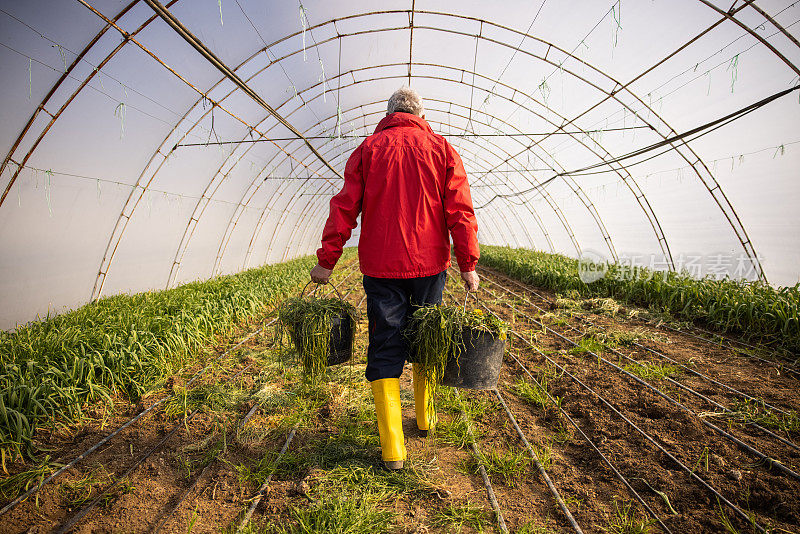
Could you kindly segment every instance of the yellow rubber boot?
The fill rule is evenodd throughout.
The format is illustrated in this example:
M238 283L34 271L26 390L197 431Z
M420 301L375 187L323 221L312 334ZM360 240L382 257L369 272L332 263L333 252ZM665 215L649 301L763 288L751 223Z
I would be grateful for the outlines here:
M389 378L372 381L371 386L374 397L382 451L382 458L388 469L401 469L406 458L406 451L402 426L402 419L399 382L399 378Z
M437 421L437 417L431 398L432 392L430 386L424 377L419 371L418 364L413 364L412 368L413 372L413 385L417 425L420 431L426 432L433 429Z

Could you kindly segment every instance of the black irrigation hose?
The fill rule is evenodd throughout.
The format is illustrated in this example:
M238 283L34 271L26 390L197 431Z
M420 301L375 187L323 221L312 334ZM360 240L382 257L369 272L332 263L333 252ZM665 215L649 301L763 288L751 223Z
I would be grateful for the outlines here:
M252 502L238 526L236 533L240 533L249 521L258 505L266 492L273 476L275 469L286 452L291 442L295 435L299 425L299 420L288 434L287 439L273 465L273 468L265 481L251 500Z
M635 342L634 345L651 352L691 373L706 379L715 384L726 388L748 399L785 414L786 412L752 396L748 395L706 376L671 358L660 352ZM666 375L665 380L712 405L728 413L734 413L732 410ZM745 421L744 424L755 428L776 439L786 445L800 452L800 446L769 430L754 422ZM545 311L529 299L516 293L493 281L487 280L515 297L524 299L539 310ZM609 346L611 352L636 364L643 365L641 362L626 355L613 347ZM573 317L596 328L604 328L585 318L574 314ZM569 327L583 336L587 334L570 325Z
M642 379L597 354L590 350L586 352L634 381L680 409L694 416L704 425L718 433L734 443L747 452L765 462L770 468L774 467L783 474L800 481L800 474L785 466L778 461L766 455L724 430L700 417L697 413L692 410ZM558 337L576 347L578 344L535 319L524 313L518 313L527 318L532 322L549 331ZM508 304L509 308L515 312L519 312L512 304Z
M690 475L690 477L696 481L734 511L738 515L745 521L766 534L766 530L758 524L749 516L737 506L727 499L714 488L690 469L677 458L670 453L650 435L640 428L589 386L570 373L566 369L543 353L529 341L515 331L511 330L509 332L527 344L564 374L574 381L593 395L618 416L647 440L654 445L671 460Z
M496 388L492 390L498 398L517 433L534 462L538 471L556 502L563 512L575 532L579 534L583 534L583 531L574 518L566 504L561 497L557 489L536 455L523 432L499 391ZM467 421L470 437L474 442L474 437ZM451 291L447 290L448 295L455 299ZM466 418L462 407L462 415ZM481 464L480 468L484 468ZM477 451L475 453L477 457Z
M212 458L195 478L191 484L184 492L175 504L164 514L163 518L156 527L152 529L153 534L158 533L171 518L173 514L177 511L186 498L191 494L210 468L216 461L221 451ZM260 406L257 402L248 412L238 425L240 430L244 427Z
M666 533L671 534L671 532L662 521L658 515L643 499L636 490L632 487L628 481L585 433L569 414L561 407L559 403L555 400L547 389L543 387L518 358L510 352L507 352L540 390L544 392L550 401L573 426L594 451L599 455L602 460L625 486L628 491L647 511L659 524Z
M774 411L787 415L788 413L782 409L734 388L702 373L701 373L670 358L661 352L636 342L632 344L642 349L650 352L666 360L679 366L691 374L697 376L733 393L741 396L751 401L754 401ZM516 280L492 269L490 273L498 275L523 289L532 293L545 302L553 305L553 301L541 295L529 287ZM491 283L500 287L513 295L526 300L532 305L541 311L545 311L533 302L527 297L521 296L491 280L487 280ZM598 325L581 316L573 314L572 316L593 326L597 327ZM760 359L774 366L776 362ZM672 330L680 333L693 334L675 329ZM571 326L572 329L579 330Z
M796 361L788 361L776 355L776 360L767 359L747 352L742 352L742 349L736 347L733 343L738 343L752 350L759 350L759 348L739 341L724 337L722 335L711 332L707 332L708 334L720 337L722 341L718 342L695 333L668 325L661 325L665 328L677 333L685 334L714 346L720 346L725 347L749 358L757 360L774 366L778 369L781 369L800 378L800 372ZM777 361L779 357L783 361Z
M98 442L50 475L39 484L19 496L0 509L0 517L9 511L32 495L40 491L42 487L49 483L66 471L83 460L110 440L145 415L174 396L174 394L157 401L152 405L139 413ZM219 360L228 354L232 352L268 327L275 323L277 319L274 319L248 335L232 347L228 349L216 358ZM186 386L189 386L212 366L208 365L200 370L187 381ZM353 274L351 273L338 284L341 284Z
M507 351L507 352L531 379L547 396L550 401L575 428L585 440L624 485L629 492L659 524L667 534L671 534L671 532L666 526L658 515L643 499L627 480L611 462L599 449L572 418L540 383L520 361L517 357ZM509 415L516 428L516 422L501 398L501 402ZM495 317L499 318L493 311L484 304L480 305ZM518 432L527 446L527 441L519 428ZM557 501L561 498L557 495ZM448 289L448 294L452 295Z
M126 428L159 405L176 396L174 394L158 401L135 416L99 442L52 474L40 484L20 496L0 510L0 516L10 510L28 497L37 492L46 484L50 482L66 470L80 462ZM69 529L91 510L108 491L112 489L134 469L150 456L175 433L180 425L178 424L160 441L110 486L91 503L84 508L71 520L60 528L59 532L65 532ZM271 325L275 323L278 319L273 320L247 335L235 345L218 356L217 361L232 352ZM186 388L213 366L209 364L198 372L186 383ZM249 364L234 375L231 380L235 379L253 365ZM340 281L339 285L349 278L352 272ZM188 420L196 414L196 410L186 418Z
M459 401L461 409L461 414L466 424L472 451L478 466L478 471L481 476L487 492L487 496L491 506L495 514L499 530L505 534L509 533L497 500L490 480L483 464L481 460L479 451L477 448L476 441L469 418L464 409L458 389L454 389L455 394Z
M159 524L151 531L155 534L160 531L184 501L192 492L199 482L204 476L208 470L217 460L216 455L202 470L189 487L184 492L175 504L165 513L163 518ZM256 403L248 412L239 424L240 430L249 421L261 405ZM346 281L354 273L350 273L337 284L333 288L335 289ZM352 290L345 293L346 297ZM298 427L295 424L295 429ZM326 295L331 293L329 291Z
M540 475L545 482L549 490L566 517L575 532L579 534L583 534L583 531L569 510L539 459L523 432L499 391L496 387L493 391L503 407L518 435L533 460Z

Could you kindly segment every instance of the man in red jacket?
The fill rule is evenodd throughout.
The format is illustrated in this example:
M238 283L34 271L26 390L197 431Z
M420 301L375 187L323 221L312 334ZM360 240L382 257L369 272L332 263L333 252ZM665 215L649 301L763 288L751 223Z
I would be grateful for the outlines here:
M409 317L418 306L441 303L447 269L450 265L450 235L453 241L457 261L467 289L475 291L479 284L475 269L479 256L477 225L466 175L461 159L444 137L434 133L424 118L422 100L413 89L402 87L388 100L387 113L370 136L352 153L346 165L344 188L330 201L330 214L322 234L322 247L317 251L318 263L310 273L313 281L326 284L361 213L361 233L358 250L367 302L369 333L366 374L374 394L384 464L390 469L401 469L406 458L398 383L409 350L403 332ZM413 370L415 406L418 428L425 434L435 422L435 414L426 409L430 391L414 365Z

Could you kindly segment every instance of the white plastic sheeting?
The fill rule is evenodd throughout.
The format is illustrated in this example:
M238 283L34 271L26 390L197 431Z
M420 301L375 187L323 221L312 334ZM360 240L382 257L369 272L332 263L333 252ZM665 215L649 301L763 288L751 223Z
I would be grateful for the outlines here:
M426 100L426 118L462 153L478 212L480 242L596 256L660 268L686 269L698 275L764 276L775 285L798 283L800 200L800 101L796 90L730 123L635 157L576 173L572 171L616 158L712 121L800 83L799 4L788 0L662 0L481 2L473 1L320 1L180 0L165 4L181 23L312 144L340 174L351 151L382 117L391 91L410 82ZM185 42L144 1L5 1L0 8L1 136L4 158L0 183L0 327L6 328L107 295L161 288L314 252L331 198L342 181L288 129Z

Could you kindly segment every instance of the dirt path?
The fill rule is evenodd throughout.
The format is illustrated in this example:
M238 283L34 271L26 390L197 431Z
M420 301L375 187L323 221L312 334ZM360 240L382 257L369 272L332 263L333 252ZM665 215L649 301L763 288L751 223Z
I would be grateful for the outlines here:
M209 355L212 368L185 393L183 386L196 368L172 379L135 406L119 401L113 410L86 421L81 428L39 434L39 445L50 448L52 458L71 459L158 399L171 398L0 519L2 532L52 532L75 518L89 503L97 503L74 527L75 532L190 532L232 532L260 485L272 477L247 532L473 532L498 530L466 428L473 429L481 463L487 470L504 519L511 533L573 532L493 392L462 391L460 400L446 387L438 401L439 423L436 434L424 439L415 427L410 367L401 379L408 466L402 473L383 472L369 385L363 377L367 321L359 323L354 362L331 369L328 380L315 387L303 385L291 361L291 352L277 347L270 327L218 361ZM511 324L508 347L498 389L583 532L659 532L665 527L672 532L749 532L755 528L709 489L704 482L757 524L779 533L800 531L800 481L744 450L735 440L746 443L795 473L800 470L796 413L800 404L797 379L782 367L746 357L739 352L654 326L639 314L611 303L569 301L540 290L533 292L494 273L485 272L479 303ZM342 273L340 292L365 315L366 310L359 275ZM450 276L445 302L463 304L464 290ZM298 432L279 463L275 458L294 425ZM11 465L14 475L32 466ZM703 424L712 423L730 438ZM238 340L256 327L243 328ZM735 411L725 415L720 405ZM162 441L154 453L139 461Z

